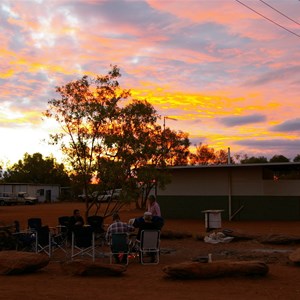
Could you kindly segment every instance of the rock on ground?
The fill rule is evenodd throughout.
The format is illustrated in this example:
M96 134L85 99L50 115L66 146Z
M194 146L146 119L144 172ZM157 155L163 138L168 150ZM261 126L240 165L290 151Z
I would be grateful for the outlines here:
M125 272L127 268L125 265L113 264L107 264L96 262L89 261L85 260L81 260L77 259L79 260L68 261L64 263L61 265L64 272L71 275L90 276L118 276Z
M290 236L279 234L273 234L271 235L265 236L259 239L259 242L263 243L272 244L284 245L287 244L293 244L300 243L300 236Z
M289 257L290 260L295 263L300 264L300 248L297 249L290 254Z
M49 257L45 255L37 253L29 252L25 252L10 250L12 251L0 251L0 275L7 275L22 274L34 272L48 265L49 261Z
M259 275L263 276L268 273L269 269L266 263L258 261L239 261L235 262L225 261L219 261L215 262L209 263L192 262L188 262L166 266L162 269L169 277L181 279L206 279L219 277L234 276L240 276Z

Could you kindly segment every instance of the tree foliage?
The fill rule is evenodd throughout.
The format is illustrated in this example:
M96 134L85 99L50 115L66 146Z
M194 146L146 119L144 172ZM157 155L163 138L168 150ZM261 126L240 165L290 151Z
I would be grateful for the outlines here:
M189 155L189 158L190 164L194 165L198 165L219 164L227 164L228 162L228 152L222 149L218 151L217 151L212 147L208 147L210 146L200 143L196 146L196 152ZM230 162L234 164L234 161L232 157L230 157Z
M49 157L43 158L42 154L38 153L35 153L32 155L25 153L23 159L14 164L4 172L3 176L4 178L4 182L10 183L10 182L33 183L51 184L55 184L59 183L63 186L69 186L70 180L66 170L63 164L58 164L53 157Z
M297 154L293 160L293 162L300 162L300 154Z
M131 99L130 90L121 89L117 80L121 75L118 67L114 65L106 76L98 76L94 79L85 76L81 79L67 84L56 89L62 98L48 101L49 107L45 113L46 117L55 119L61 126L62 132L51 136L52 143L60 144L62 150L72 167L73 172L72 176L80 183L86 195L90 194L91 181L98 183L97 189L101 191L118 188L122 188L121 198L128 199L132 197L137 199L139 190L146 180L143 174L148 173L147 181L155 182L159 181L163 186L164 176L159 176L154 167L164 166L164 159L167 158L167 154L181 156L181 150L185 149L188 144L187 135L170 131L167 144L163 144L163 132L157 122L158 114L151 104L144 100ZM97 206L96 213L100 210L100 203L95 198L93 202L86 201L86 217L93 206ZM105 209L105 216L112 214L114 210L118 210L123 202L118 202L118 206L114 204L112 209ZM147 172L141 171L147 169Z
M283 155L275 155L268 161L271 163L285 162L289 162L290 160L286 157Z
M73 175L80 183L86 195L90 194L90 184L93 178L97 178L97 171L104 155L110 155L110 149L106 147L105 141L109 139L110 130L114 128L116 119L119 114L119 108L117 104L121 99L125 99L129 97L129 91L120 89L117 79L121 75L117 67L114 65L107 75L101 76L97 76L94 80L84 76L80 79L56 88L56 92L60 94L60 99L53 99L48 102L48 108L44 115L48 118L54 118L61 126L61 133L50 135L50 142L59 144L68 161L69 165L72 166ZM91 204L86 198L86 217L89 212L94 203L99 210L99 203L95 199Z
M241 164L247 164L264 163L268 163L268 159L266 157L262 156L257 157L253 156L249 157L246 155L244 155L244 158L240 160Z

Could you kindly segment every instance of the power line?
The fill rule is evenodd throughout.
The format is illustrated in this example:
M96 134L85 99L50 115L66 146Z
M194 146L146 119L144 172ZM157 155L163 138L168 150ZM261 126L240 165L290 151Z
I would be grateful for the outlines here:
M298 25L300 25L300 23L299 23L283 13L270 5L264 1L262 0L258 0L261 2L277 12L283 16L290 20Z
M276 22L263 15L255 10L248 6L242 2L238 0L234 0L237 2L254 12L267 20L278 26L292 34L300 38L300 35L299 35L296 33L290 30Z

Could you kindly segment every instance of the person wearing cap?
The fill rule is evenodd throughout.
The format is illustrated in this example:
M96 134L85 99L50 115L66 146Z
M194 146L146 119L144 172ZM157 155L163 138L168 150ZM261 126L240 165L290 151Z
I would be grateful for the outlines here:
M157 201L156 202L156 197L154 195L150 195L148 199L148 204L147 209L148 207L147 211L152 213L152 216L157 216L161 217L161 212L160 207Z

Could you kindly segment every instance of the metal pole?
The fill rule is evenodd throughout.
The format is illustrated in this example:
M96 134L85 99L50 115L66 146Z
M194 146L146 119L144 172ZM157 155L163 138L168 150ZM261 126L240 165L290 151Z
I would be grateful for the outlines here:
M231 180L232 182L231 175L231 170L229 166L228 170L228 207L229 221L231 221L232 217L232 197L231 199L232 191L232 185ZM228 147L228 165L230 165L231 161L230 160L230 147Z
M230 153L230 147L228 147L228 164L232 163L231 162Z
M172 117L164 116L163 119L163 160L165 164L165 159L166 149L167 151L166 146L166 138L165 133L166 123L166 119L177 121L177 119Z

